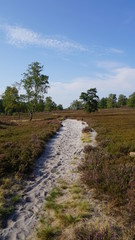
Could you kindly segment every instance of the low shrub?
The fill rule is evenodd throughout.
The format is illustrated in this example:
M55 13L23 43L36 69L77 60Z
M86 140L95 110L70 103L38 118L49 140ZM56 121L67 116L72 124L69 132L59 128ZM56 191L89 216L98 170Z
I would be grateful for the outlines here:
M83 226L81 227L79 229L79 227L75 229L75 239L78 240L114 240L123 239L119 237L118 237L115 229L110 226L104 227L104 228L100 230L92 229L91 230L87 227L83 227Z
M91 132L91 128L87 126L86 127L82 129L82 133L87 133Z
M57 118L57 115L55 116L46 115L42 116L41 114L37 120L33 119L33 122L28 122L27 117L23 120L16 120L14 116L1 116L2 120L0 120L0 227L6 226L6 222L8 217L14 210L15 205L17 204L20 198L18 193L23 189L25 181L30 175L34 167L36 160L41 154L45 148L45 144L49 139L54 134L59 130L60 124Z
M106 153L103 149L99 147L95 148L89 146L85 148L86 158L80 166L79 169L81 170L82 174L82 179L89 187L93 187L97 189L98 193L104 193L109 195L111 199L116 201L116 206L122 206L123 204L130 213L130 217L134 218L135 216L135 207L134 209L135 196L134 192L135 174L134 176L135 171L134 162L129 164L129 159L123 157L118 159L111 155Z

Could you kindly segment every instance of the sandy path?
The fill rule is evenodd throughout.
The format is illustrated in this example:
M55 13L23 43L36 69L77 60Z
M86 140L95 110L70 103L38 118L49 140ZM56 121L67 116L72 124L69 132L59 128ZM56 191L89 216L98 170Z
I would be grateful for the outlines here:
M73 164L71 164L75 156L78 156L80 159L83 152L83 145L81 139L82 129L87 125L79 121L66 119L68 120L63 121L63 126L60 131L56 134L54 138L50 140L46 147L44 152L38 161L34 172L35 178L33 181L29 181L27 186L25 190L23 198L20 204L17 205L15 213L12 217L8 222L7 228L3 230L0 234L0 240L22 240L27 238L32 233L35 226L39 220L38 217L40 213L47 194L55 186L55 182L60 178L64 178L65 176L68 180L73 181L74 177Z

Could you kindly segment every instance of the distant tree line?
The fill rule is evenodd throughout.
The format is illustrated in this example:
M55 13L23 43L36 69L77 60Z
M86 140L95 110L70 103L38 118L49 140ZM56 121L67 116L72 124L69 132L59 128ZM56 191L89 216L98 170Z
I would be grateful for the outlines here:
M100 99L99 98L97 95L97 91L96 88L90 88L86 93L82 92L80 96L80 100L74 100L69 107L69 109L74 110L79 110L83 109L87 111L88 112L93 112L97 110L98 108L103 109L112 108L131 107L135 107L135 92L134 92L127 98L125 95L121 94L117 98L116 94L110 93L108 97L104 97Z
M47 111L58 110L63 110L62 104L57 105L49 96L45 98L45 94L47 93L49 87L49 76L42 74L43 66L38 62L34 62L28 65L28 68L25 73L22 74L23 77L19 83L16 83L12 86L7 86L7 87L0 100L0 113L4 113L7 115L17 114L18 112L19 117L21 112L26 113L24 112L29 112L30 116L30 120L32 120L33 114L35 112ZM69 109L74 110L78 110L83 109L88 112L93 112L98 110L98 108L104 109L107 108L125 107L126 106L131 107L135 107L135 91L127 98L125 95L121 94L117 98L116 94L110 93L108 97L104 97L100 99L97 94L97 88L91 88L86 92L82 92L80 96L80 100L74 100L70 105ZM23 90L24 94L19 94L20 90Z
M33 114L33 112L40 112L46 110L46 111L59 110L63 110L63 106L61 104L57 105L52 99L51 97L46 97L45 99L45 94L46 94L49 87L49 80L48 82L49 77L48 76L41 73L43 70L43 66L39 64L41 63L35 62L31 63L33 64L28 65L28 69L24 74L23 72L23 77L21 81L18 83L16 83L12 86L7 86L7 87L0 100L0 113L5 113L6 115L10 115L18 113L20 115L21 112L29 112L30 116L30 120L32 120ZM24 90L24 94L19 94L20 89Z
M119 98L117 98L116 94L111 93L110 95L109 93L109 96L105 98L106 97L104 97L100 99L99 98L98 107L101 108L116 108L116 107L118 108L127 106L128 107L135 107L135 92L134 92L127 98L125 95L121 94L117 97Z

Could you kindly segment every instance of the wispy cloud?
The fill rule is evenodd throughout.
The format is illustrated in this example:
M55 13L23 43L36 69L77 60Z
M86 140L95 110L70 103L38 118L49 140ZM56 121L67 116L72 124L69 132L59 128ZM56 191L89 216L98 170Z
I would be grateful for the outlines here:
M65 106L63 107L68 107L73 100L78 99L81 93L81 92L86 91L91 88L96 87L100 98L104 96L105 97L106 97L111 93L115 93L118 95L122 93L128 96L132 93L134 92L135 74L135 68L127 67L120 67L122 68L117 68L112 71L112 72L105 74L99 73L101 74L96 74L94 78L92 77L82 77L74 79L70 82L65 83L61 82L51 82L51 87L49 90L49 95L51 95L53 99L56 103L61 103Z
M110 56L119 55L124 54L124 50L119 48L109 47L104 47L99 45L95 45L91 47L89 51L91 54L91 55L95 55L99 57Z
M88 48L84 46L77 42L67 39L64 37L57 37L59 36L53 37L43 36L43 35L34 31L30 29L15 25L3 24L0 25L0 30L2 30L6 35L6 39L8 43L17 47L34 46L42 47L44 48L57 50L62 51L69 51L67 52L74 51L87 52L91 55L98 56L112 55L121 54L125 52L121 49L115 48L106 48L99 46L89 46Z
M29 45L33 45L51 49L59 50L64 51L72 51L76 50L81 51L87 51L87 49L80 44L76 42L60 38L50 37L45 37L40 34L29 29L18 26L7 25L7 24L5 25L1 25L0 28L1 29L6 33L6 35L8 43L14 45L18 47L23 47Z
M121 54L125 53L124 52L122 49L114 48L109 48L107 49L108 53Z

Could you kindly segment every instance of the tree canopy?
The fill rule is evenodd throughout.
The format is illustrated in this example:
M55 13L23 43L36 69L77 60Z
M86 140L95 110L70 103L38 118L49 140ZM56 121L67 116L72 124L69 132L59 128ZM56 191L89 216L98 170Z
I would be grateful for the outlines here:
M87 91L86 93L84 92L81 93L80 98L83 102L84 104L84 109L88 112L94 112L98 110L98 103L99 97L97 96L97 92L96 88L92 88L88 90Z
M126 105L127 103L127 99L125 95L121 94L120 94L118 98L118 107L121 107Z
M28 68L26 72L24 73L23 74L23 78L21 81L22 85L26 92L25 96L28 107L28 109L31 115L30 117L32 120L32 115L33 111L37 109L39 101L42 99L44 99L44 95L46 94L49 87L49 83L48 81L49 77L46 75L40 73L43 71L43 66L38 62L33 62L33 63L28 65Z
M99 108L107 108L107 98L104 98L104 97L100 99L98 104Z
M135 107L135 92L131 94L128 99L127 105L130 107Z
M2 94L3 104L4 108L6 113L8 114L12 114L10 113L17 111L18 107L19 99L18 91L16 87L10 87L8 86L5 91L3 95Z
M51 100L53 99L52 98L48 96L47 98L46 96L45 106L45 110L48 111L56 110L57 108L57 106L55 102Z
M75 110L79 110L83 108L83 106L82 102L78 100L74 100L71 104L69 108L70 109Z
M116 94L110 93L107 99L107 108L113 108L117 106L117 99Z
M30 112L30 120L32 120L33 112L41 112L45 110L47 111L58 110L63 110L62 104L57 105L49 95L46 99L45 95L47 92L49 87L49 76L42 73L45 67L38 62L34 62L29 64L27 70L22 75L22 80L19 82L17 82L11 86L7 86L7 87L0 100L0 114L4 113L7 114L12 114L17 112L20 118L20 112ZM70 104L69 109L73 110L77 110L84 109L88 112L92 112L97 111L98 108L111 108L127 106L128 107L135 107L135 91L127 98L124 94L120 94L117 99L116 93L110 93L108 97L103 97L99 99L96 88L91 88L85 92L81 92L80 100L75 100ZM21 89L25 90L20 94Z

